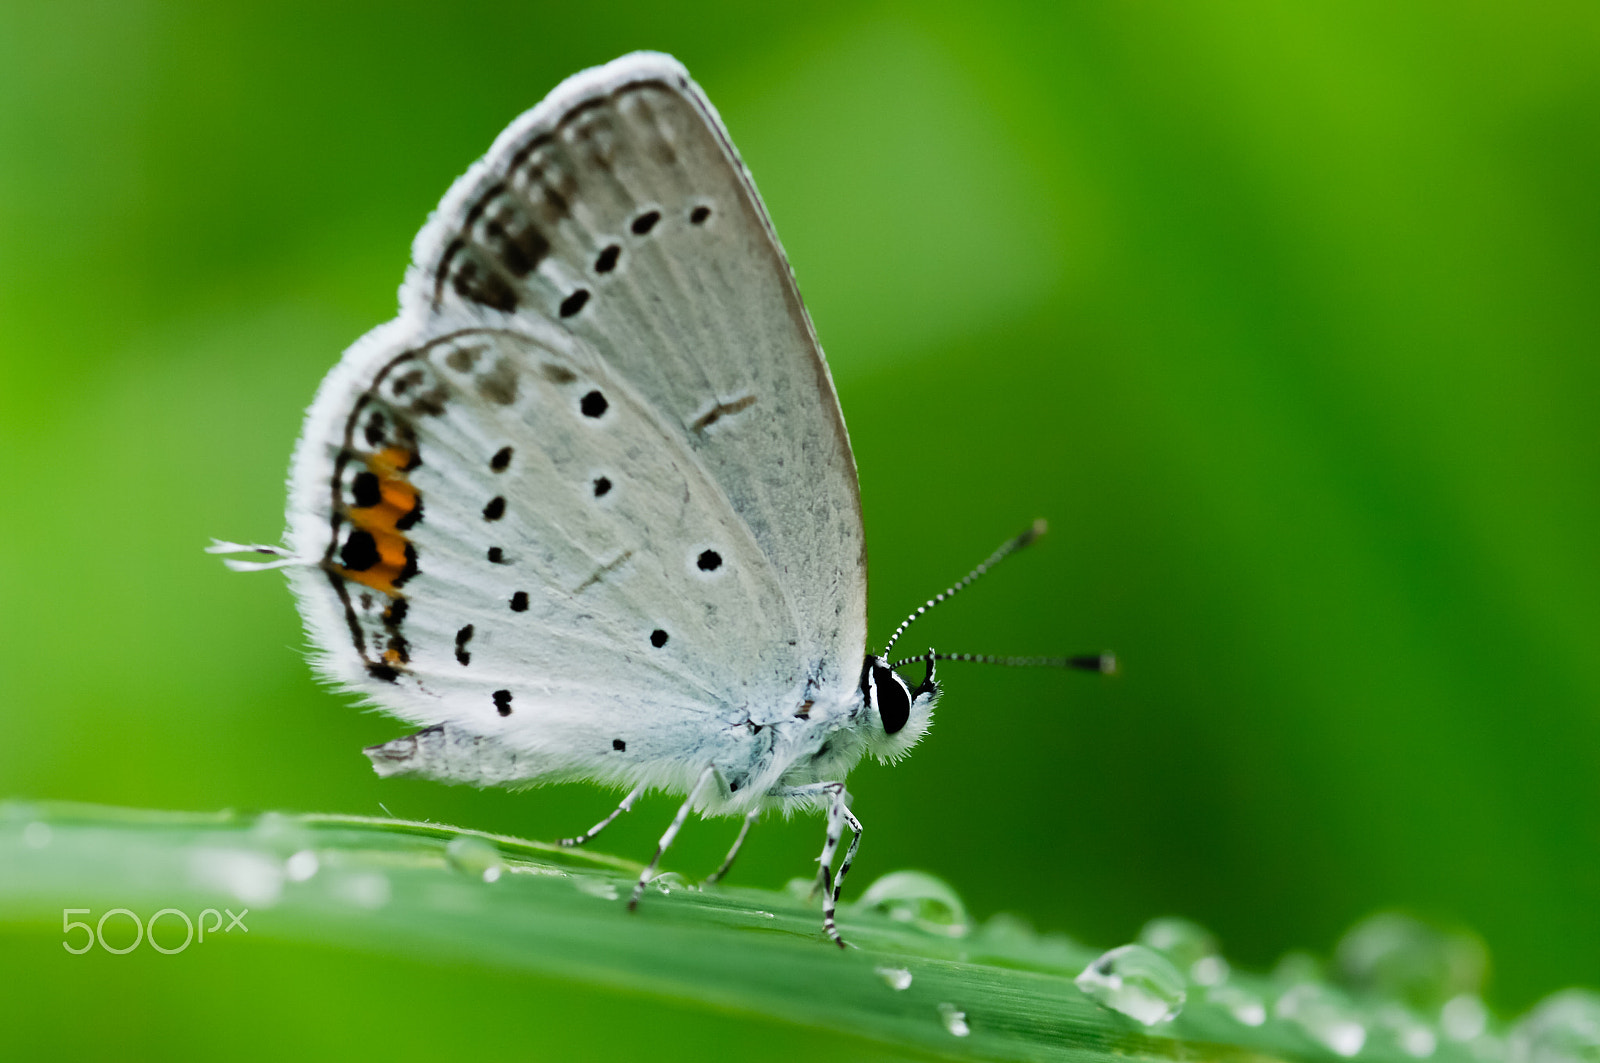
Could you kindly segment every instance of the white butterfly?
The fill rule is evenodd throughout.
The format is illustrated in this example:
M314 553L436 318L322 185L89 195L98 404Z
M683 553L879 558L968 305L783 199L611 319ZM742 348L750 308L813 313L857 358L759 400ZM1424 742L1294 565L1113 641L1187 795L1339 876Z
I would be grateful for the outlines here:
M828 815L820 872L826 933L842 946L833 910L862 833L842 780L866 751L888 762L906 753L926 732L939 691L929 651L925 678L913 688L866 647L865 554L856 469L832 379L768 215L715 110L676 60L640 52L572 77L515 122L451 189L416 239L396 318L357 341L320 386L291 465L287 549L219 543L212 550L272 553L274 562L229 562L235 568L287 567L324 676L425 730L367 750L378 772L511 787L579 779L631 788L617 810L573 844L588 840L649 788L687 795L633 894L639 895L688 813L746 816L738 840L714 878L726 872L756 815L773 808L815 807ZM836 875L831 871L846 824L854 835ZM1109 657L1053 661L1106 670ZM967 578L1036 535L1031 529Z

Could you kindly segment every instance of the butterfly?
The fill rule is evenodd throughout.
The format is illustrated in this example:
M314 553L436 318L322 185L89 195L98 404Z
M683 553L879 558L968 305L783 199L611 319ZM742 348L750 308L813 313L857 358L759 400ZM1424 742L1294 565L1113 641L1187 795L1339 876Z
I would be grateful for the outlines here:
M817 809L827 818L819 872L825 934L843 947L834 909L862 835L843 780L865 754L893 762L924 737L940 692L934 662L975 656L929 653L898 663L867 652L866 557L856 466L830 372L767 212L716 111L676 59L638 52L571 77L509 127L451 189L416 238L396 317L355 342L319 387L292 460L285 547L214 543L212 551L268 554L272 561L229 560L234 569L285 568L313 644L319 674L422 730L366 750L378 773L507 788L583 779L628 791L616 810L570 845L589 840L651 788L685 796L629 902L634 905L689 813L744 816L737 841L712 880L725 875L755 818L767 810ZM912 614L907 623L1037 536L1042 524L1013 539L968 577ZM1091 656L1020 662L1109 671L1109 655ZM918 661L925 671L913 684L895 669ZM846 827L852 839L834 871Z

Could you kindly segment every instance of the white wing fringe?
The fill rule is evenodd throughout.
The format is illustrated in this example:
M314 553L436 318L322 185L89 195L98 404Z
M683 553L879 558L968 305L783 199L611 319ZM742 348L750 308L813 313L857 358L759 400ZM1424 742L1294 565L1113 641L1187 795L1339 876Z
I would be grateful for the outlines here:
M303 559L280 547L258 544L242 544L213 539L211 545L205 548L205 552L211 554L229 554L242 553L266 555L275 559L270 561L250 561L233 558L224 558L224 564L233 572L251 572L278 569L306 563Z

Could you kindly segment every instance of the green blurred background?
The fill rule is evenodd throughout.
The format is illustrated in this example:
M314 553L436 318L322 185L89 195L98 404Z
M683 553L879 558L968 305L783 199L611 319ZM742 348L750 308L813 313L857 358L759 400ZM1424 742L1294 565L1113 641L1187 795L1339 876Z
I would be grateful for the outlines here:
M0 794L171 808L325 810L429 818L545 839L589 825L612 797L588 786L510 795L375 778L359 749L402 732L311 681L290 596L278 575L234 576L200 552L210 536L271 541L282 528L283 476L305 403L346 344L390 315L412 235L448 185L508 121L568 74L639 47L673 51L716 102L766 197L829 355L859 462L872 566L873 638L1037 515L1052 534L917 629L915 644L1008 654L1114 648L1126 664L1119 680L950 665L936 729L908 761L851 777L868 834L853 882L916 866L948 878L981 916L1004 908L1097 945L1126 942L1149 916L1179 912L1216 930L1235 963L1263 968L1290 946L1324 950L1362 914L1391 905L1480 931L1494 956L1490 1003L1510 1013L1563 984L1600 982L1600 452L1595 404L1600 377L1600 11L1592 3L840 4L787 7L611 2L604 4L6 4L0 7L0 446ZM739 1055L759 1035L766 1058L872 1055L844 1040L512 975L269 946L223 964L73 959L30 937L3 961L74 1021L39 1026L79 1044L211 1053L361 1051L387 1025L397 1054L512 1048L560 1057L577 1044L668 1059ZM811 819L763 824L742 858L741 880L771 886L807 872L822 832ZM674 803L654 797L611 830L602 847L644 858ZM720 820L686 829L669 865L695 875L714 867L735 826ZM420 1022L419 1001L454 1018Z

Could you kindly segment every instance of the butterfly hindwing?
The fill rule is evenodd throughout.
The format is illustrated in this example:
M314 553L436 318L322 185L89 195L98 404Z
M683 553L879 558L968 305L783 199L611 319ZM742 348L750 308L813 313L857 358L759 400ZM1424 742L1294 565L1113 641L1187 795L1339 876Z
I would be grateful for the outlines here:
M319 567L296 574L296 588L335 624L318 642L352 649L330 653L326 669L403 718L498 740L524 757L530 774L577 772L628 777L638 763L693 755L725 729L741 734L744 707L784 694L798 701L797 629L775 571L697 458L627 385L578 342L552 332L544 344L521 332L468 329L387 353L378 345L329 409L344 414L303 461L321 466L326 520L305 523L298 551L319 551Z

